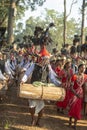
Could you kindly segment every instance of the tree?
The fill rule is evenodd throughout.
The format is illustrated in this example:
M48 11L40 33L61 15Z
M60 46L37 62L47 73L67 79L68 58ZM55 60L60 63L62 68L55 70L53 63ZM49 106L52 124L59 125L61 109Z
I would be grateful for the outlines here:
M84 42L84 25L85 13L85 4L86 4L85 0L83 0L82 7L82 18L81 31L81 44L85 43Z
M25 0L27 1L23 0L1 0L0 3L0 8L1 6L0 11L3 17L2 18L0 22L1 26L5 20L6 19L7 19L6 15L7 17L8 15L8 30L7 28L8 32L8 43L11 44L13 40L13 30L14 20L15 11L16 7L19 11L18 11L16 16L15 19L17 19L21 18L22 15L23 17L25 10L26 10L30 8L31 8L32 11L36 9L37 6L42 6L43 4L46 0ZM4 6L6 11L5 12L1 10L4 10ZM9 15L8 12L8 8L9 10Z
M14 10L16 5L15 4L15 0L10 0L9 12L8 21L8 35L7 40L8 44L11 44L14 40L13 35L13 31L14 17Z
M5 0L1 0L0 3L0 25L1 27L5 26L6 28L7 24L7 20L8 12L9 0L3 1Z
M72 0L71 7L70 5L70 10L67 16L66 11L66 0L64 0L64 21L63 19L64 24L63 37L63 41L64 47L66 42L66 38L67 34L66 36L67 31L66 33L67 29L67 24L66 23L67 19L71 13L73 5L78 1L76 0Z
M63 19L64 23L64 28L63 35L64 45L65 47L66 39L66 0L64 0L64 21Z

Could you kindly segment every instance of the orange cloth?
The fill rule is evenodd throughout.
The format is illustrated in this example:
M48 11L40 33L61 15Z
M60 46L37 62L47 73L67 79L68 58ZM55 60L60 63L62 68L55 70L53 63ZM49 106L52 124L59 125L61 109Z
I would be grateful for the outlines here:
M37 62L41 62L43 58L48 57L52 56L51 55L47 50L45 46L42 46L44 47L40 50L39 55L41 57L38 57Z
M51 54L47 51L46 47L44 46L40 51L39 53L41 57L48 56L50 57Z

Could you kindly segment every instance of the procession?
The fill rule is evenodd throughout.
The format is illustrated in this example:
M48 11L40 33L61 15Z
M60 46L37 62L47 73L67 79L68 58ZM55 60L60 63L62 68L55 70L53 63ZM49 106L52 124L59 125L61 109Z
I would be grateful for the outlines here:
M29 1L13 0L11 1L0 1L0 8L1 6L0 12L2 12L0 16L1 20L0 21L0 130L54 130L60 130L64 129L69 130L87 130L87 33L87 29L84 25L85 16L84 12L87 4L85 0L83 0L82 6L82 23L78 21L74 21L72 18L68 21L68 16L70 15L72 10L72 6L79 4L78 1L72 0L70 10L70 14L66 15L66 0L64 0L64 12L63 16L52 10L45 10L47 14L46 18L43 21L39 16L35 18L31 15L26 21L26 26L23 30L23 24L21 23L23 14L28 8L28 5L32 11L35 10L36 5L43 7L46 1L42 1L36 0L39 2L33 1ZM8 14L6 9L9 9ZM8 17L6 18L5 13ZM3 12L3 10L7 12Z
M87 115L87 60L86 56L87 50L86 46L82 51L81 55L77 50L78 42L79 42L78 38L73 40L73 44L69 49L67 48L63 48L67 50L65 51L58 51L54 48L52 53L49 53L47 49L46 48L47 44L47 40L46 36L44 37L43 38L42 43L38 44L39 48L40 49L37 49L35 44L29 45L30 46L25 45L21 48L17 48L17 47L14 43L14 45L9 54L7 53L9 52L0 52L0 79L1 83L4 88L4 91L8 91L12 86L13 84L17 89L17 96L24 98L28 100L29 106L29 111L31 115L31 126L37 126L41 125L39 123L42 117L44 108L45 106L45 101L52 102L56 105L57 113L63 113L64 115L64 111L68 111L67 117L69 118L69 127L71 127L73 122L72 121L73 117L74 119L74 129L76 130L76 127L77 121L81 119L82 118L81 114L83 110L83 115ZM1 99L2 101L3 99L2 92ZM36 91L37 87L39 89ZM1 88L0 92L3 89ZM6 94L5 92L4 97Z

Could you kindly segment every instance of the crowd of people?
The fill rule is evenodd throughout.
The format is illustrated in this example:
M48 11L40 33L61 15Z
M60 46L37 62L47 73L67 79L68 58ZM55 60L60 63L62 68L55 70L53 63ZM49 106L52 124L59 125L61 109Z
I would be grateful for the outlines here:
M66 90L66 95L64 101L57 101L55 105L57 106L57 112L61 112L64 113L64 109L68 111L69 123L70 128L72 124L72 120L74 117L74 129L76 130L76 127L77 121L81 119L82 112L83 106L84 104L84 114L87 115L87 58L86 56L87 50L83 51L81 54L76 51L76 47L74 46L68 48L68 44L64 51L55 51L51 53L50 54L46 48L46 44L44 43L39 46L39 48L33 44L30 46L23 47L18 49L14 46L12 50L6 53L2 52L0 52L0 81L5 81L5 79L8 83L10 80L14 80L16 83L16 85L23 84L27 82L32 84L35 81L40 81L49 83L50 82L54 84L58 87L62 87ZM29 108L31 115L32 120L31 123L33 125L38 125L43 113L43 111L45 104L43 100L37 100L33 99L31 101L29 98ZM37 113L38 115L37 120L36 117ZM43 78L43 73L45 74ZM74 43L75 45L78 43ZM46 73L43 72L45 71Z

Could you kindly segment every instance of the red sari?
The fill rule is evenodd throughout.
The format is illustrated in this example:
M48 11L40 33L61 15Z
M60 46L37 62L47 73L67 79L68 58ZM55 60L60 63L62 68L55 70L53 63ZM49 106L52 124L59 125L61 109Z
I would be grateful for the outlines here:
M76 76L75 74L72 78L72 82L70 83L74 83L73 88L74 89L76 93L80 95L80 98L76 96L73 92L69 91L71 92L70 96L71 94L71 97L69 101L69 109L70 107L69 112L69 116L74 118L78 120L82 119L81 118L81 113L83 101L83 88L82 87L85 82L87 78L87 75L83 74L83 78L78 78L77 74Z
M55 72L58 76L60 79L60 75L59 75L61 70L60 66L58 66L55 68Z
M73 72L71 68L67 74L65 70L63 70L60 72L60 76L62 80L62 85L65 89L66 91L66 95L64 101L60 102L62 101L59 102L59 100L56 105L57 105L57 107L61 108L66 109L67 106L69 101L70 95L69 96L70 91L69 93L70 85L71 78L73 74ZM68 74L69 74L69 75L68 76ZM68 78L69 78L69 79L68 80Z

